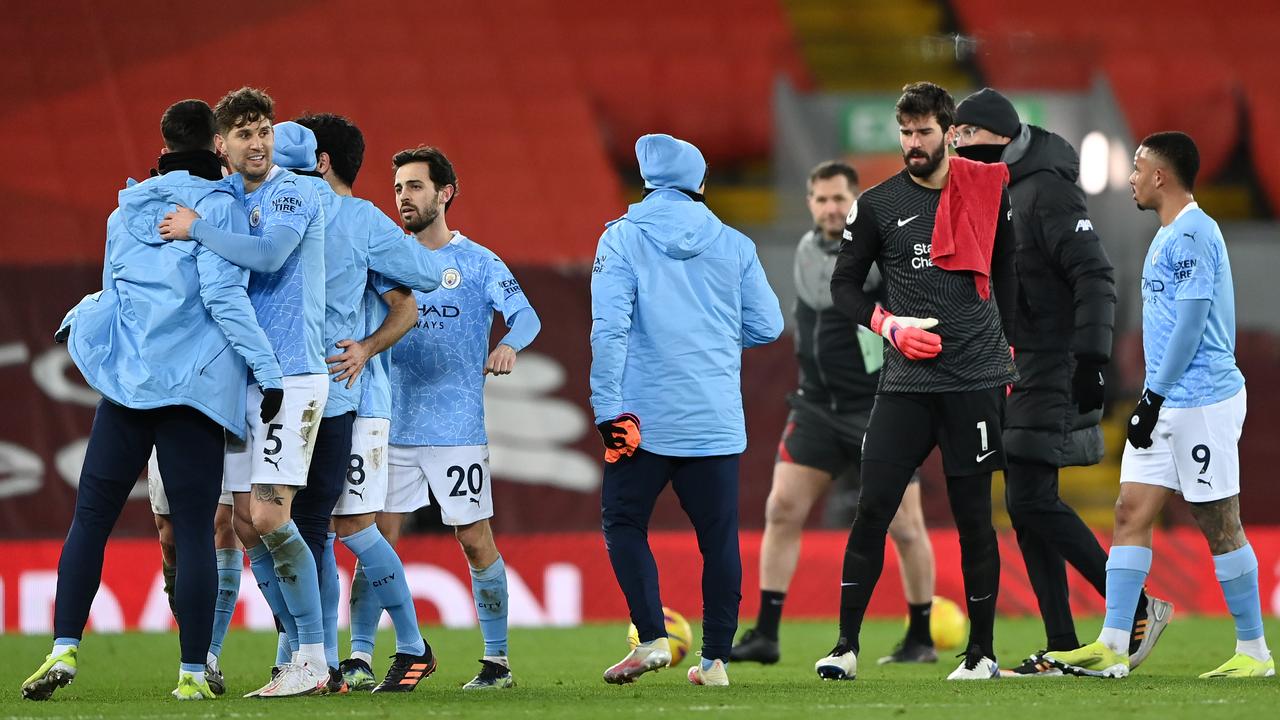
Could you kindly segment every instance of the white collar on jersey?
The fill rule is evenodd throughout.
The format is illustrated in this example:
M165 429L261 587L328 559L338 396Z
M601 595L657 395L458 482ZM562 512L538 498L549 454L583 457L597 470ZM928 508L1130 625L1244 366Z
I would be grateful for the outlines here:
M1185 206L1180 211L1175 217L1173 222L1175 222L1179 219L1185 214L1192 210L1199 209L1198 203L1196 201L1192 201Z

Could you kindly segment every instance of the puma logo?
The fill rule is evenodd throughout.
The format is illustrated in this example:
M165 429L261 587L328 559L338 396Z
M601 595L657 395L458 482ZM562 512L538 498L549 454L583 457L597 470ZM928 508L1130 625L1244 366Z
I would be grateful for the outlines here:
M280 471L279 463L280 459L274 459L264 456L263 461L271 465L278 471Z
M477 498L471 497L473 498L469 498L469 501L476 504L478 506L480 506L480 502Z
M356 496L363 500L363 490L358 491L354 489L349 488L348 493Z

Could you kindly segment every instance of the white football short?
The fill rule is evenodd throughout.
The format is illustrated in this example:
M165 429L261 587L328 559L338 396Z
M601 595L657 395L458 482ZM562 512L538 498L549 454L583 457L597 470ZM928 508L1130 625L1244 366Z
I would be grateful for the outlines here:
M249 443L228 442L224 465L223 490L231 492L249 492L253 484L268 484L305 487L311 458L327 398L330 380L326 374L290 375L283 379L284 395L283 405L275 418L264 424L260 419L261 391L256 384L248 386L246 406Z
M334 516L352 516L383 511L386 499L388 483L388 448L390 419L358 417L354 421L351 449L342 493L333 512Z
M1217 501L1240 493L1238 445L1246 413L1246 391L1242 388L1236 395L1215 404L1191 408L1162 408L1152 435L1152 447L1138 450L1126 441L1122 458L1120 482L1135 482L1165 487L1182 494L1186 501L1196 503Z
M488 445L468 446L408 446L390 445L389 472L385 511L399 513L411 512L430 505L432 495L440 506L443 523L454 527L470 524L493 516Z

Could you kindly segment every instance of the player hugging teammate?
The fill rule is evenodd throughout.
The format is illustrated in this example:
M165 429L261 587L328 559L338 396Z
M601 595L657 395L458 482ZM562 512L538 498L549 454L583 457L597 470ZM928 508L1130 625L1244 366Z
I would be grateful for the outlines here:
M458 180L443 153L423 147L396 155L396 196L408 235L351 190L363 158L363 136L346 117L314 114L276 125L274 100L258 89L242 88L227 94L214 109L199 101L178 102L161 121L167 147L157 177L127 189L109 223L104 291L85 297L57 332L91 385L104 395L83 472L76 516L60 565L55 644L45 661L22 685L23 697L42 701L75 678L80 639L99 580L105 539L154 446L152 496L172 577L172 604L180 624L183 652L175 698L207 700L226 691L218 659L236 601L244 554L277 621L280 637L269 681L249 696L273 698L367 689L408 692L435 670L436 660L420 633L401 563L393 549L401 515L426 504L432 487L468 558L485 647L481 670L467 689L512 687L506 644L507 596L505 570L488 524L492 509L482 398L485 375L506 376L541 325L518 284L498 257L445 226L444 212L457 194ZM351 657L340 663L337 650L338 580L331 526L360 561L352 591L353 641ZM385 608L397 629L397 652L383 682L374 687L370 662L374 627ZM448 327L418 326L417 309L441 303L461 310ZM487 346L493 309L502 311L512 329L492 353ZM150 326L121 321L130 301L154 306ZM457 469L468 482L461 499L448 491ZM406 334L405 351L386 365L385 352ZM148 376L172 379L171 385L140 381ZM220 552L213 553L216 513Z
M220 660L246 557L280 630L269 680L249 696L274 698L364 690L407 693L435 671L438 660L420 630L396 545L405 515L436 500L467 561L485 650L469 691L515 687L507 639L508 577L489 522L494 513L483 398L486 375L505 376L540 330L539 318L505 263L445 222L461 186L454 167L440 149L422 145L394 155L394 193L404 230L351 192L364 157L364 138L350 119L322 113L276 124L274 100L247 86L227 94L213 109L198 99L175 103L160 121L166 148L151 179L128 184L108 222L102 288L71 310L57 333L88 383L102 395L81 472L75 515L60 556L52 651L22 686L23 697L43 701L77 677L79 646L101 575L106 539L153 450L152 493L181 650L175 698L204 701L226 691ZM855 679L863 619L882 570L887 533L920 463L938 445L958 534L971 635L962 661L948 679L985 680L1000 676L993 645L1000 562L990 500L992 472L1005 468L1004 409L1009 386L1019 379L1010 342L1018 289L1009 166L1028 134L1004 98L977 94L959 137L955 102L945 89L926 81L907 86L896 106L904 170L853 199L856 175L828 168L809 179L822 274L843 232L827 293L807 291L815 310L835 310L862 383L884 362L867 418L845 433L834 394L783 440L774 492L783 500L789 479L809 482L802 507L858 454L863 488L843 559L837 643L814 667L821 679ZM606 450L602 498L605 544L637 630L637 646L602 677L623 685L671 661L647 527L655 501L670 483L694 525L703 562L703 647L687 678L697 686L729 685L728 660L778 661L777 628L803 517L777 521L781 541L766 557L761 599L776 601L733 649L741 592L737 492L739 458L746 445L740 383L741 350L777 339L783 319L751 240L719 221L703 202L707 165L697 147L667 135L645 135L635 146L647 196L603 232L592 274L591 401ZM1243 377L1236 366L1232 273L1221 231L1191 195L1200 161L1192 138L1170 131L1147 136L1134 156L1133 198L1162 222L1142 266L1144 390L1129 420L1113 542L1105 567L1106 616L1098 641L1072 651L1070 613L1054 616L1057 644L1010 674L1124 677L1148 654L1171 609L1142 591L1152 563L1151 527L1169 497L1181 493L1202 530L1236 628L1235 654L1204 678L1274 676L1263 632L1256 557L1240 524L1238 444L1247 408ZM336 538L356 554L350 654L338 660ZM1072 390L1082 413L1102 405L1099 364L1109 357L1109 338L1079 356ZM373 674L374 634L383 609L396 625L396 652L381 684ZM837 433L840 449L810 443L807 462L792 455L799 439ZM928 592L920 588L908 641L926 632ZM924 642L901 646L888 661L932 660ZM824 193L851 203L843 226L826 208ZM509 328L493 350L488 339L495 310ZM1035 484L1056 494L1056 466ZM866 280L874 264L883 278L876 297ZM952 143L983 161L948 157Z

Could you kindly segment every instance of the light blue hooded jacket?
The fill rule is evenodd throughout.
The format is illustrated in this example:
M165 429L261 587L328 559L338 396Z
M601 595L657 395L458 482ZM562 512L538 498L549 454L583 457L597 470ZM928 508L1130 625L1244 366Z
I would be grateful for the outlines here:
M592 275L591 400L597 424L629 412L641 419L641 448L659 455L690 457L737 454L746 448L740 377L742 349L772 342L783 332L783 315L749 238L722 223L705 205L680 191L697 191L705 171L705 163L695 147L665 135L650 135L637 141L637 154L647 187L656 188L641 202L630 206L626 215L608 225L600 240Z
M86 297L65 318L62 326L71 325L67 348L89 385L114 403L139 410L179 405L194 407L242 439L245 435L247 362L264 388L282 388L281 370L265 334L257 322L246 292L249 273L193 241L165 242L156 229L163 216L177 205L192 208L212 225L247 234L248 220L228 181L213 182L176 170L137 184L132 181L119 194L119 207L108 218L102 292Z

